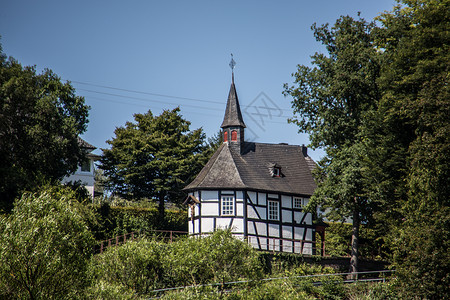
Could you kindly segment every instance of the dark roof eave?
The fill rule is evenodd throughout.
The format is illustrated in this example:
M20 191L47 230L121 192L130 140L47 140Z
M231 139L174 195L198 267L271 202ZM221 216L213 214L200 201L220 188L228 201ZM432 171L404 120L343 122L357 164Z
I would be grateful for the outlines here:
M312 196L312 194L306 193L284 192L286 191L277 191L265 189L261 189L248 187L193 187L191 188L184 188L183 191L188 192L190 192L198 190L209 190L207 191L216 190L229 190L244 191L248 191L261 192L273 194L280 194L290 196L308 196L308 197Z

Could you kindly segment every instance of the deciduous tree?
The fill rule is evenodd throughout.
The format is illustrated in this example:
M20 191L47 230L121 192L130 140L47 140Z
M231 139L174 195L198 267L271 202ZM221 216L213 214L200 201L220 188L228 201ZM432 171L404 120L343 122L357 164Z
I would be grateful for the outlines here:
M300 132L309 133L312 147L325 147L327 155L319 164L318 172L319 176L318 187L310 202L310 207L318 205L329 209L329 217L335 220L341 220L349 217L353 218L352 249L351 263L353 272L357 271L359 228L360 222L366 219L369 215L370 200L364 187L365 164L367 160L364 150L366 146L365 128L368 124L367 117L376 107L380 94L376 81L379 75L380 66L378 53L373 45L373 36L372 31L375 27L375 23L369 23L362 19L356 19L347 16L339 18L333 27L329 28L328 24L318 27L314 24L312 28L316 39L326 47L327 54L317 53L312 56L312 67L300 65L294 76L296 85L289 87L286 83L284 94L293 97L292 105L295 116L290 121L298 125Z
M21 191L33 189L44 182L61 180L64 176L74 172L84 155L77 142L77 137L86 130L88 119L88 108L85 104L83 97L76 96L74 88L68 83L62 83L59 77L50 70L46 70L38 75L35 67L22 67L20 63L12 58L7 59L0 48L0 205L5 209L10 209L14 199Z
M450 100L449 85L450 48L450 2L443 0L405 0L390 12L383 13L379 18L383 26L379 30L377 45L384 50L384 62L380 80L384 93L379 110L383 118L384 135L389 138L382 140L382 147L400 149L401 155L393 158L401 163L402 175L395 186L396 190L405 190L402 197L396 199L402 204L401 217L392 235L396 268L408 295L416 297L434 299L445 297L449 293L450 279L448 275L449 263L448 245L450 204L449 200L450 188ZM385 126L391 124L395 126Z

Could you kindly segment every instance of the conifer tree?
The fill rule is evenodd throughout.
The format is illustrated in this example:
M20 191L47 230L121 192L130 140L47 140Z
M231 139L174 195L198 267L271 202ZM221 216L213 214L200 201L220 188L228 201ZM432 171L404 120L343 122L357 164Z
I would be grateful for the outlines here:
M135 122L127 122L124 127L120 127L115 130L115 138L106 142L111 145L111 149L104 149L100 167L107 178L105 187L116 195L128 199L138 200L142 198L148 198L158 203L161 221L164 217L165 202L180 203L183 199L182 188L195 177L207 160L210 154L205 143L205 135L201 128L193 131L189 130L190 122L182 118L179 107L172 110L164 110L160 116L154 116L150 109L146 114L134 114Z

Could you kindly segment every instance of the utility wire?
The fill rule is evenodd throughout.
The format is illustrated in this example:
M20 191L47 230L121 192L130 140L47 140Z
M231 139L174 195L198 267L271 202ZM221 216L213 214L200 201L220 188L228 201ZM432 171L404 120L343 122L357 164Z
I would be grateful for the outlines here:
M70 81L78 84L84 85L103 88L108 89L127 92L162 97L178 99L192 101L208 103L224 105L224 101L216 101L200 99L184 97L168 95L164 94L153 93L147 92L128 89L114 87L89 83L78 81ZM90 90L80 88L77 90L81 90L96 93L101 93L113 96L132 98L133 97L116 94ZM292 112L292 110L288 109L277 108L277 110L283 111ZM245 108L249 108L256 107L258 106L242 106ZM158 102L157 100L149 100L151 101ZM138 97L133 99L139 99ZM146 100L141 98L140 98L142 100ZM166 103L165 101L161 103ZM174 104L173 102L169 104Z

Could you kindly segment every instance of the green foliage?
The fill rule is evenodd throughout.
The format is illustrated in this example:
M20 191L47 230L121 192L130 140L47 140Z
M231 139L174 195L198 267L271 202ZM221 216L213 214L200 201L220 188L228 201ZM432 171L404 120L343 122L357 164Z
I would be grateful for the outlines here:
M380 55L373 46L374 38L373 30L376 26L374 22L369 23L361 18L356 20L348 16L343 16L338 19L333 27L329 28L328 24L318 27L314 24L312 28L317 41L321 42L327 50L327 54L317 53L311 56L313 68L299 64L297 71L293 76L295 86L285 85L284 95L293 97L292 104L295 116L289 121L298 125L300 132L309 133L312 147L324 147L327 154L318 164L315 174L318 185L306 209L313 210L318 206L327 209L327 217L335 222L351 217L354 225L352 233L352 267L355 272L357 267L359 230L360 222L365 221L371 217L374 206L367 190L367 162L371 162L366 150L368 146L366 133L370 118L381 96L377 82L380 70Z
M62 83L59 77L50 70L46 70L37 75L35 67L23 67L13 58L6 59L6 55L0 52L0 179L0 207L7 210L11 209L13 200L25 190L32 190L37 186L50 181L58 181L75 170L85 156L78 144L77 137L86 130L89 107L85 105L84 98L75 95L75 89L68 83Z
M0 298L29 299L62 299L79 297L87 284L86 270L87 263L92 254L94 240L88 225L93 217L87 208L77 201L73 192L66 189L56 188L58 189L48 189L36 194L25 194L15 202L12 214L0 218Z
M132 289L128 289L122 285L104 281L100 280L96 281L95 285L90 287L86 291L86 295L85 295L87 299L94 299L115 300L122 300L141 299L135 293Z
M160 230L187 231L187 211L174 208L166 211L164 222L159 221L157 208L153 204L145 202L127 202L125 204L134 206L112 206L107 202L102 202L91 207L97 212L98 226L94 229L97 240L103 240L111 238L115 236L133 232L138 232L148 234L153 230Z
M449 250L450 244L450 209L448 208L437 210L432 210L427 212L423 209L414 214L409 214L402 227L396 228L397 240L394 244L394 264L398 274L399 279L405 295L414 296L420 295L420 297L441 299L446 297L450 292L450 275L448 271L450 268L450 254Z
M398 286L398 280L395 278L385 282L375 283L371 282L367 283L363 282L358 282L354 284L345 285L346 295L348 299L363 300L379 300L390 299L394 300L399 299L410 299L412 298L401 294L403 293Z
M331 222L333 223L328 223L325 236L326 251L326 255L338 257L349 256L351 252L351 247L350 243L352 231L351 224L345 223ZM360 232L360 251L361 257L369 259L376 259L385 258L385 255L383 251L383 244L381 244L377 238L377 231L364 225L361 225ZM316 234L316 241L321 242L320 234Z
M91 290L95 292L101 291L104 286L110 289L131 289L140 295L148 294L151 289L192 285L214 282L226 282L243 278L254 279L262 277L261 268L256 251L247 244L233 237L229 231L218 231L210 236L202 238L189 238L168 244L145 239L129 242L122 246L112 247L105 252L93 258L90 267L93 285Z
M186 239L170 245L171 247L164 257L168 277L172 281L170 285L177 286L196 284L200 284L210 282L225 282L245 278L253 279L261 277L261 266L256 251L246 243L233 237L230 231L226 231L218 230L214 234L201 238L194 238Z
M145 114L134 114L135 123L127 122L124 127L120 127L115 130L115 138L106 142L111 145L111 149L103 149L103 155L100 168L104 170L104 174L107 178L105 187L110 190L116 195L129 199L147 198L159 202L160 219L163 219L165 202L180 203L184 197L181 189L194 178L206 162L210 154L205 143L205 135L201 128L193 131L189 129L190 123L182 118L179 107L175 109L163 111L161 115L155 117L150 110Z
M105 286L109 288L116 287L120 290L132 290L136 293L141 294L146 294L154 289L162 287L163 279L163 260L162 256L166 251L167 245L150 240L142 239L138 241L131 241L119 247L112 247L104 253L93 258L90 265L91 275L94 286L93 290L97 291L101 291Z
M448 29L450 25L450 3L446 0L404 0L390 12L385 12L376 18L378 25L342 16L330 30L327 25L313 28L316 39L326 47L327 54L316 54L312 56L312 67L300 66L294 76L296 86L289 87L285 84L285 94L294 97L292 102L295 116L291 121L299 125L299 130L310 134L312 145L325 147L327 155L320 163L316 171L318 187L310 202L310 210L316 205L328 206L329 219L340 220L346 217L352 217L355 224L361 221L374 230L373 239L379 254L384 255L387 245L395 251L395 260L405 282L409 282L410 288L418 297L433 298L442 294L441 282L447 283L447 276L440 269L446 265L435 258L447 255L433 255L442 252L442 247L427 235L437 233L445 238L447 229L441 231L434 216L438 212L447 211L449 207L450 181L450 126L449 85L450 37ZM357 248L357 225L353 230L353 249ZM437 265L437 271L428 270L429 265ZM428 284L413 284L427 279ZM413 244L426 246L414 248Z
M423 298L441 298L449 294L448 257L448 233L450 228L448 223L450 183L450 126L449 87L450 35L448 29L450 25L450 2L438 0L424 1L413 1L405 0L402 6L397 6L393 11L382 14L379 18L383 25L379 34L379 44L384 50L385 61L380 81L385 92L379 109L383 117L384 135L390 138L382 141L381 147L395 147L403 149L394 159L401 162L403 170L394 188L406 191L397 199L401 204L401 214L391 235L390 240L395 251L394 257L400 280L406 294L411 296ZM385 126L392 124L396 126Z

